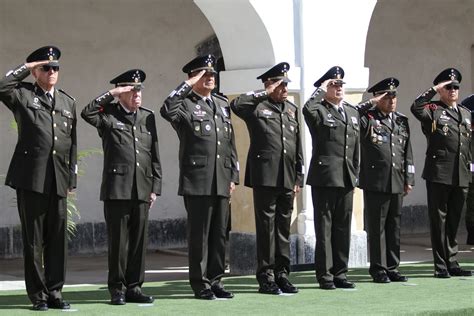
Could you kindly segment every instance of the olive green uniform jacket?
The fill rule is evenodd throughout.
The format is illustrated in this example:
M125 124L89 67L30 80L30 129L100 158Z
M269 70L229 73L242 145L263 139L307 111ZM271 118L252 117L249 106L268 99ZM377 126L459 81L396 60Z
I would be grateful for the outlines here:
M49 101L45 93L38 85L22 81L31 73L24 64L7 74L8 75L0 80L0 100L12 111L18 127L18 141L7 173L6 184L12 188L28 190L49 195L53 181L55 181L57 195L67 198L68 191L76 187L77 175L77 159L76 112L75 100L60 89L54 88L54 105Z
M119 103L112 103L114 97L108 92L95 99L83 109L81 115L84 120L96 127L101 138L104 154L104 161L102 181L100 196L100 200L128 200L133 199L133 188L136 184L137 199L148 202L152 192L161 196L162 175L158 144L158 140L154 113L150 110L140 106L135 114L127 114Z

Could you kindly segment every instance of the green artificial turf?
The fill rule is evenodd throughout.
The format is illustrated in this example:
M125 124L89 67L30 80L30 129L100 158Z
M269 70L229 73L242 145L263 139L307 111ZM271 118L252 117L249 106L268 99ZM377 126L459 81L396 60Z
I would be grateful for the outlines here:
M237 277L227 277L224 281L227 289L235 292L235 298L231 300L206 301L194 299L187 281L176 281L145 283L144 292L156 297L155 303L151 306L129 303L124 306L112 306L108 304L109 296L105 286L75 287L64 289L64 298L71 303L73 310L69 313L88 315L248 315L425 315L474 315L474 277L453 277L449 279L433 279L433 264L422 264L402 265L400 271L409 277L409 283L374 284L365 269L352 269L349 273L349 280L355 281L357 286L356 290L344 290L340 289L329 291L320 290L315 282L314 271L291 273L291 281L300 288L300 293L290 296L278 295L280 296L258 294L256 281L253 276ZM0 291L0 315L32 315L31 306L24 291ZM463 268L474 269L474 260L463 261ZM63 311L51 310L45 313L64 313Z

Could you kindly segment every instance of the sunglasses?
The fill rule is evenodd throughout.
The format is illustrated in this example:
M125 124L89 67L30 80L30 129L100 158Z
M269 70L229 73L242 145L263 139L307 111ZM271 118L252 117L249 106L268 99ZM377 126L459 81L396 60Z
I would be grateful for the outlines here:
M44 65L40 67L41 70L45 72L49 72L51 69L56 72L60 71L59 70L59 66L54 66Z
M451 85L447 85L443 87L447 90L454 90L452 89L456 90L459 90L459 86Z

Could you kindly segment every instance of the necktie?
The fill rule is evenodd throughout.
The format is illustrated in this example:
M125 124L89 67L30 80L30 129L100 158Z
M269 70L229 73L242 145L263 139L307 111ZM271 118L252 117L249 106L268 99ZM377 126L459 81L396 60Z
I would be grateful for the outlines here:
M51 105L54 107L54 99L52 95L48 92L47 91L46 95Z
M338 111L342 117L345 122L345 114L343 109L342 106L339 106L338 109Z
M210 98L206 98L205 100L206 102L213 111L215 112L215 108L214 104Z

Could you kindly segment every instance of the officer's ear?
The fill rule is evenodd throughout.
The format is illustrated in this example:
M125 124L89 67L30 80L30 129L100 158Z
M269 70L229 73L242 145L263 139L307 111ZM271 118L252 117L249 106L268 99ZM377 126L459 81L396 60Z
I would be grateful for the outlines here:
M38 72L40 71L38 67L35 67L31 69L31 73L32 75L36 80L38 77Z

